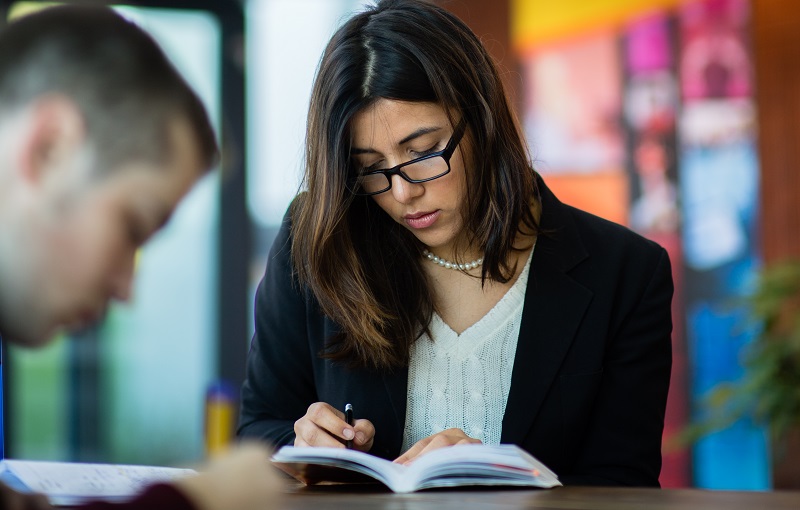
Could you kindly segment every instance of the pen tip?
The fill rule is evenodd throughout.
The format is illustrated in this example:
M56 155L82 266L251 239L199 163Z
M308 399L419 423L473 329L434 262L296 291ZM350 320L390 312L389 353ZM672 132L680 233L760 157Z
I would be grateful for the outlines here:
M349 402L348 404L346 404L345 408L346 412L348 410L352 410L352 406Z

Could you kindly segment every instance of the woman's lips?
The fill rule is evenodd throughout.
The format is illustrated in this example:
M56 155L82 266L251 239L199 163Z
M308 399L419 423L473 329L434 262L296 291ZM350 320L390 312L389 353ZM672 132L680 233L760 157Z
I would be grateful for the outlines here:
M436 211L413 214L404 216L404 219L407 225L414 229L421 229L429 227L435 223L439 216L441 211L437 209Z

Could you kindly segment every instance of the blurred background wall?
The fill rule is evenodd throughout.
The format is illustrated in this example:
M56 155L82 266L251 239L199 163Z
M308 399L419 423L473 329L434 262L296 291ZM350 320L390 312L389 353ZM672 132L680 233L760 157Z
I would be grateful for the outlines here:
M797 483L796 452L775 456L766 429L745 418L689 447L672 445L677 434L689 422L704 393L720 381L740 378L742 350L756 334L741 303L763 265L800 254L800 225L797 124L800 117L800 78L797 64L800 47L800 13L793 0L439 0L474 29L496 59L526 135L536 168L562 200L625 225L662 244L672 256L675 284L672 385L668 404L662 486L760 490ZM357 0L150 1L118 3L120 11L150 31L203 97L218 127L223 148L222 167L193 190L168 227L140 252L133 302L114 306L105 321L95 329L30 353L9 348L6 366L7 456L23 458L85 460L172 465L204 456L204 395L210 384L221 379L238 387L252 327L252 301L270 246L287 205L300 186L306 110L315 69L325 43L343 20L368 2ZM3 19L21 15L47 2L1 1Z

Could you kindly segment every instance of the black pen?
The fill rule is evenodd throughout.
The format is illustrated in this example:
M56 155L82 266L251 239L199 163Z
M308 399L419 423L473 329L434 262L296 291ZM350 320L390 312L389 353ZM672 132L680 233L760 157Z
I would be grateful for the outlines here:
M345 420L349 426L354 426L354 416L353 409L352 405L348 403L345 407ZM353 443L352 439L347 439L345 445L347 449L353 449Z

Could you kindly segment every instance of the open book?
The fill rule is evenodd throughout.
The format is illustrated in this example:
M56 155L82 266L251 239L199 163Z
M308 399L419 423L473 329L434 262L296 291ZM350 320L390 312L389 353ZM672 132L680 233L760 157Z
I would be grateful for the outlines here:
M561 485L556 475L542 463L516 445L498 445L470 444L440 448L419 457L408 466L402 465L362 452L340 448L308 447L297 448L286 445L273 455L272 460L276 466L304 483L334 482L353 483L369 481L382 483L395 492L402 493L437 487L450 487L472 485L499 485L549 488Z
M75 505L94 499L100 499L108 501L123 501L131 498L143 490L146 486L160 482L166 482L196 473L190 469L129 465L99 464L13 460L7 459L0 462L0 481L20 492L32 492L44 494L53 505Z

